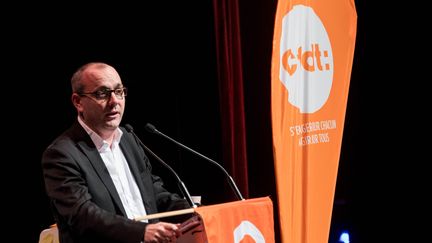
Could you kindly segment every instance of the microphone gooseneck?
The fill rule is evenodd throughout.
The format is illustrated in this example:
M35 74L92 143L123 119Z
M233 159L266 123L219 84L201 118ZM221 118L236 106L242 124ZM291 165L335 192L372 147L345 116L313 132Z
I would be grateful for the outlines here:
M156 129L152 124L148 123L147 123L145 127L147 131L160 135L174 143L179 146L210 162L215 165L220 169L221 169L227 178L229 183L239 200L244 200L244 199L233 179L225 169L217 162L209 158L190 148L186 146L166 135Z
M143 143L139 138L134 132L132 126L128 124L124 124L127 131L133 135L133 136L144 149L149 153L174 175L181 189L184 196L188 202L191 206L192 207L196 208L197 206L193 201L185 185L176 172L165 162L158 156L145 145Z

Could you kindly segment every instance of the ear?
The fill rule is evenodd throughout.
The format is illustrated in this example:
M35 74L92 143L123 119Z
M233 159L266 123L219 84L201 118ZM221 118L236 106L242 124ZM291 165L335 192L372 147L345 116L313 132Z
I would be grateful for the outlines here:
M79 95L75 93L73 93L71 97L71 100L76 109L77 109L78 113L82 112L83 109L81 101L82 99L80 98L83 98Z

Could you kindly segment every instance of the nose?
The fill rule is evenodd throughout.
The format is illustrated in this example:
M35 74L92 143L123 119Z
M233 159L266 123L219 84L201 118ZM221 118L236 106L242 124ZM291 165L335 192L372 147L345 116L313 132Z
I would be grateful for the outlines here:
M122 99L123 101L124 97L119 98L114 92L111 92L109 97L108 101L110 105L110 106L114 107L118 105L116 104L119 104L121 101Z

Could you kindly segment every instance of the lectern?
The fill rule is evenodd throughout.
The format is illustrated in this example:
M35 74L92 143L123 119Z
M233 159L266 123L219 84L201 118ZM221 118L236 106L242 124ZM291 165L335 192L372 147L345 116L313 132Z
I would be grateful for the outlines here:
M182 236L178 238L177 243L236 243L244 242L267 243L275 243L274 231L273 210L272 200L268 197L257 198L237 201L182 210L172 211L164 213L148 215L142 218L159 218L184 214L191 213L195 213L192 217L181 224Z

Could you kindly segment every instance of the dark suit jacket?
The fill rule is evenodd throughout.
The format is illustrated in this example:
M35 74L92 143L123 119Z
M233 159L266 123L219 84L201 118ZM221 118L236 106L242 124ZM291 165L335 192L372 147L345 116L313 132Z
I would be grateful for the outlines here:
M137 243L141 241L147 224L127 219L126 214L113 182L106 167L90 137L77 121L73 126L57 138L44 152L42 158L42 166L46 191L51 203L53 212L59 231L60 242L65 243L104 242L125 242ZM187 202L176 194L172 194L164 189L162 180L158 177L151 174L151 165L142 148L133 136L121 127L123 134L120 142L120 146L128 162L130 168L140 190L147 214L189 207Z

